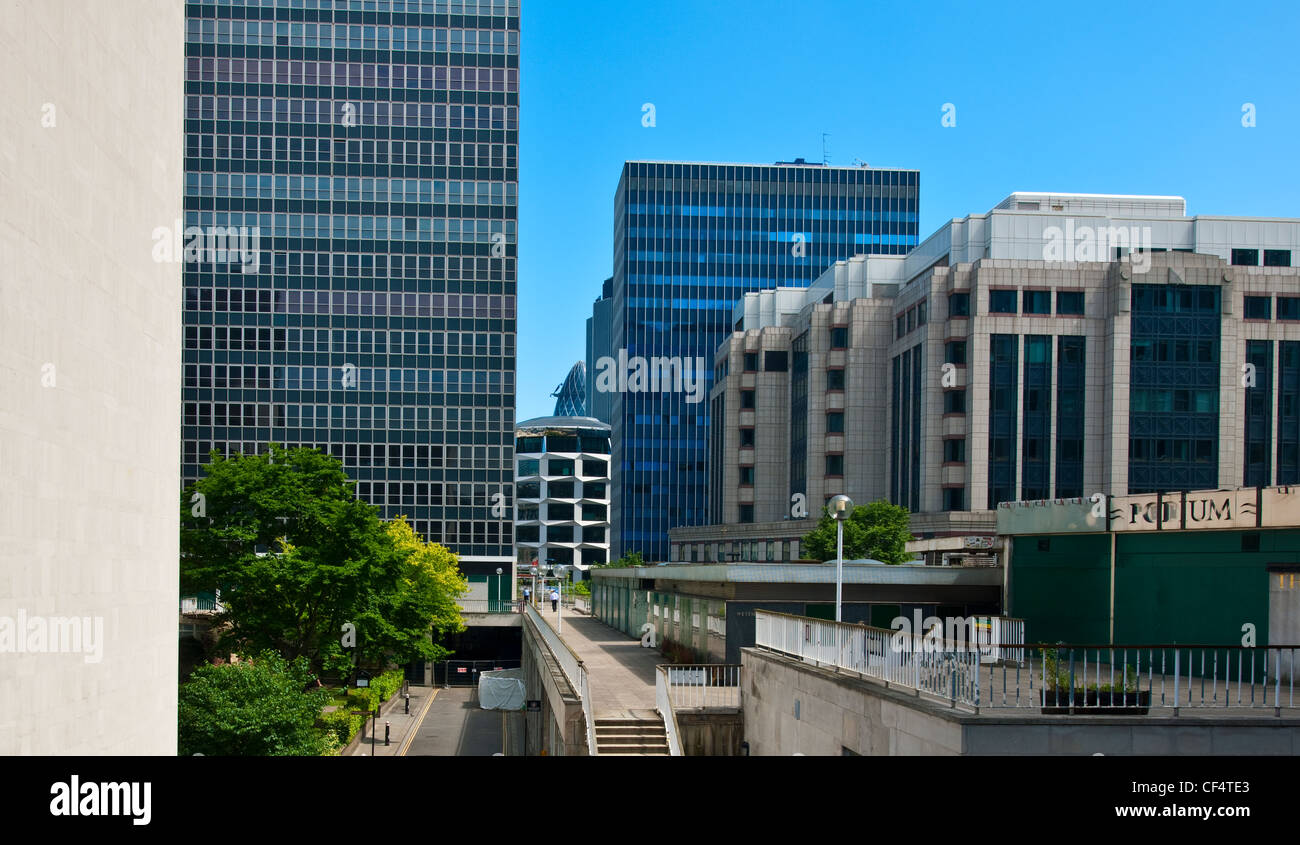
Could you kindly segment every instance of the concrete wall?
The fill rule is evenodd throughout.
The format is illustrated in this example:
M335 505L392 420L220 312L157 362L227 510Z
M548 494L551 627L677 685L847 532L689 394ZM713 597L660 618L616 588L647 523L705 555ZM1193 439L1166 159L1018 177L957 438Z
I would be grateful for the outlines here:
M676 717L684 756L739 756L744 735L743 714L739 711L722 712L712 711L694 713L678 711Z
M182 208L184 4L166 0L91 3L68 0L5 0L0 3L0 381L0 754L175 754L176 726L182 266L153 261L154 229L175 226ZM19 618L78 617L86 626L74 653L15 653L14 628Z
M1084 717L1040 716L1034 710L1005 715L960 713L897 689L809 665L769 652L748 648L742 651L742 706L745 736L751 755L839 756L847 752L860 755L1069 755L1294 755L1300 752L1300 720L1293 715L1279 718L1262 709L1259 716L1232 716Z
M906 755L952 755L962 753L962 727L936 714L915 708L902 697L881 687L878 691L859 680L850 679L763 651L747 648L742 650L742 703L745 737L752 756L789 756L798 753L809 756L841 756L846 749L853 754L879 756Z
M521 665L524 671L526 699L541 701L541 711L524 713L522 747L527 756L587 756L585 715L582 708L581 700L535 630L534 624L529 620L523 623L523 645Z

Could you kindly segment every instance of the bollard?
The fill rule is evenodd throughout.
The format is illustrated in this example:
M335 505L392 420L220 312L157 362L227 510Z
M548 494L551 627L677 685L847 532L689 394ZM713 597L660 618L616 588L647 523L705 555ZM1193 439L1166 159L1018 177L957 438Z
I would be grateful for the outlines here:
M410 696L407 692L404 697L405 714L409 716L410 708Z
M385 724L385 745L386 747L390 745L390 722L386 721Z

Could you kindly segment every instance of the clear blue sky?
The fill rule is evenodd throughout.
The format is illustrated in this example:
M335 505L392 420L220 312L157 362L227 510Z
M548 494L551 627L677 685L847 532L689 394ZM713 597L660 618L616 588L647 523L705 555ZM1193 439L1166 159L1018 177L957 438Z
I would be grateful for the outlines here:
M1300 3L1290 2L1078 3L882 3L833 0L715 2L523 0L518 376L518 420L552 413L550 392L585 353L585 322L602 281L612 273L612 203L622 162L632 159L756 162L822 158L822 132L829 133L830 163L919 168L922 239L949 218L984 212L1013 190L1182 195L1190 213L1300 217ZM642 103L656 105L657 127L642 127ZM1256 105L1256 127L1242 127L1242 104ZM940 126L945 102L956 106L956 127Z

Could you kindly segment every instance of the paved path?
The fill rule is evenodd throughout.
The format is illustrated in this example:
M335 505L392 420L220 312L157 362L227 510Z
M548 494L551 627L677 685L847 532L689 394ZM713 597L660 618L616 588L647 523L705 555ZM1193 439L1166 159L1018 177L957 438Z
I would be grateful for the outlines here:
M565 608L563 612L561 636L583 661L588 669L594 715L599 718L654 711L656 706L655 689L656 666L666 661L657 650L640 647L640 640L628 636L594 619ZM547 601L540 614L554 629L556 616Z
M428 687L410 686L409 690L410 696L410 714L406 714L400 700L398 706L380 717L377 726L377 742L372 745L371 734L373 720L368 718L365 723L365 738L353 752L351 756L398 756L402 745L414 727L419 721L419 717L428 704L429 697L437 691ZM385 722L389 723L389 746L384 744Z
M415 731L405 756L489 756L502 751L502 712L479 709L476 687L452 687L438 689L436 696Z

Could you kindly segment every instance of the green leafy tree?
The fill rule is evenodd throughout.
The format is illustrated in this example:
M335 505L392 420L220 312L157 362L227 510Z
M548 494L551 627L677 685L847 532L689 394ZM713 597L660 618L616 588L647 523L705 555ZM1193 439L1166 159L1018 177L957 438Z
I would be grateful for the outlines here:
M450 652L433 641L449 634L465 631L465 627L456 599L468 591L468 580L459 572L457 556L444 546L423 540L402 517L386 526L389 537L398 553L398 568L393 588L376 595L368 608L358 615L358 629L363 635L357 645L363 663L382 667L390 655L402 655L402 661L438 661L446 658Z
M219 590L225 608L218 621L230 625L225 639L234 641L235 649L261 652L270 648L291 660L304 655L316 667L347 676L352 662L384 668L390 660L403 662L437 654L430 637L434 625L449 630L460 623L454 600L466 589L461 579L447 575L456 565L454 554L418 540L402 520L403 529L384 525L375 508L355 497L352 483L337 460L310 449L286 450L274 444L261 456L214 457L205 476L187 491L182 503L181 586L187 592Z
M187 683L181 685L178 698L179 752L183 757L198 754L212 756L317 756L334 752L334 738L315 727L329 694L315 687L315 677L304 657L289 662L269 650L251 661L220 665L207 665L196 669Z
M873 559L888 564L906 563L913 558L906 550L906 543L913 539L909 528L908 509L879 500L866 505L857 506L844 524L843 549L845 559ZM833 561L836 557L837 530L834 520L825 508L816 528L803 538L804 553L807 557L822 561Z
M619 568L640 567L646 565L642 555L639 551L633 551L626 554L622 557L605 565L609 568Z

